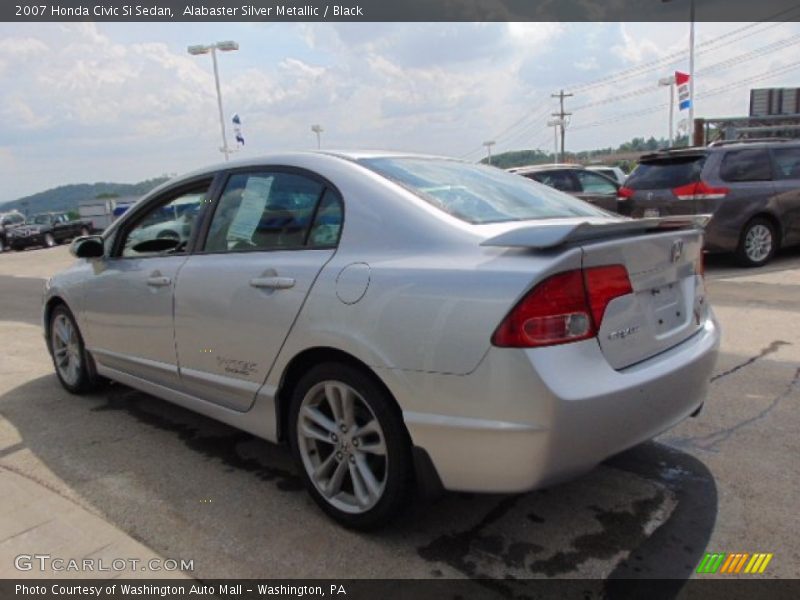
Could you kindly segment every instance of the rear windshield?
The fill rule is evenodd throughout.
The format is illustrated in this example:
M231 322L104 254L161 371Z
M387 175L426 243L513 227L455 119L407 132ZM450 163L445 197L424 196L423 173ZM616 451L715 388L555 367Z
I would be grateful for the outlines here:
M673 157L640 163L626 180L625 186L634 189L670 189L700 180L700 175L706 160L706 155L696 155L695 156Z
M382 157L358 160L360 164L405 187L440 210L469 223L478 224L525 220L559 218L582 216L609 216L609 214L573 197L523 177L492 167L461 162L453 160L410 157Z

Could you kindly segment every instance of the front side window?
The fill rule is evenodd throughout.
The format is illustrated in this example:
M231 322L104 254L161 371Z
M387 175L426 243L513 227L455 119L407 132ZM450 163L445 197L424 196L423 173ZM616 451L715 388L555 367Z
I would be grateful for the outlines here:
M578 171L576 175L585 193L605 195L616 195L617 191L617 187L610 181L601 175L587 171Z
M122 244L122 256L129 257L152 256L167 253L183 252L197 224L202 206L205 201L208 188L208 184L187 192L173 196L158 204L139 219L134 227L126 232Z
M43 225L47 225L51 223L53 219L51 215L36 215L33 220L34 224Z
M720 176L723 180L733 182L758 181L767 181L772 179L770 159L766 149L744 149L729 151L724 155L720 169Z
M585 202L529 180L524 177L492 167L445 159L436 159L412 157L382 157L358 160L358 163L392 181L398 183L443 212L469 223L478 224L582 216L608 217L607 213L593 207Z
M312 246L318 247L335 245L338 239L342 218L341 201L336 193L326 188L322 182L304 175L294 173L265 171L253 173L237 173L230 177L223 192L212 220L204 249L208 252L291 249Z
M773 149L773 156L775 168L775 179L791 179L800 180L800 147L785 147Z

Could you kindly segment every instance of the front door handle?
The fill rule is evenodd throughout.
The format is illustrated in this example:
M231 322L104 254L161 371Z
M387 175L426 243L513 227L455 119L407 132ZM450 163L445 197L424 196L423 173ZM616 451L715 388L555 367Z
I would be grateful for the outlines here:
M286 277L260 277L251 279L249 283L252 287L268 289L288 289L294 287L296 282L295 279Z
M151 276L146 280L147 286L158 287L165 287L171 285L171 280L169 277L161 276Z

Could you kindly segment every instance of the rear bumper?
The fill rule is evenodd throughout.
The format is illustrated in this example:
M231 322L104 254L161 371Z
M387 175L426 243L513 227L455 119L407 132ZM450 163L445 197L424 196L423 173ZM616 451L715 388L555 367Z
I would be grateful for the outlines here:
M474 373L464 376L407 373L386 383L400 402L412 441L427 452L446 490L493 492L520 492L550 484L588 470L606 458L652 438L688 417L704 403L709 378L717 357L720 335L718 326L712 316L698 333L670 350L622 371L614 371L604 359L596 340L534 350L492 348Z

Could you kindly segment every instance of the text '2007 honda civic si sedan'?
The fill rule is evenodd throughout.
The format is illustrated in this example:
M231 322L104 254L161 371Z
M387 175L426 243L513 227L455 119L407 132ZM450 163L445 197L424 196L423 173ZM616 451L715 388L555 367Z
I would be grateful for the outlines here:
M47 282L43 321L59 381L71 392L88 392L101 377L117 381L270 440L288 442L312 497L328 514L350 527L371 527L385 521L402 506L415 482L463 491L514 492L533 489L586 471L607 457L653 437L700 409L718 349L720 331L707 301L702 274L702 217L628 220L545 186L494 168L443 158L382 153L316 153L281 154L194 172L156 188L100 236L76 239L71 250L81 260ZM186 215L187 236L159 236L158 219L174 219L172 205Z

